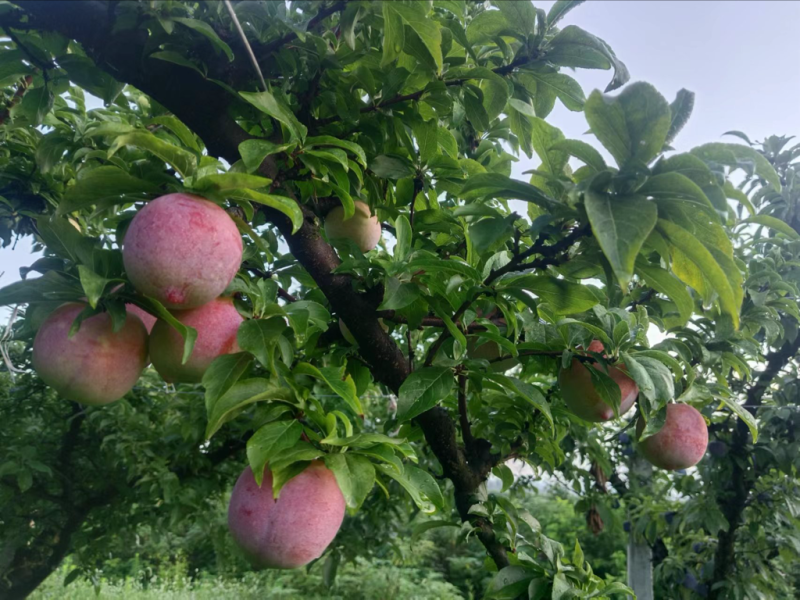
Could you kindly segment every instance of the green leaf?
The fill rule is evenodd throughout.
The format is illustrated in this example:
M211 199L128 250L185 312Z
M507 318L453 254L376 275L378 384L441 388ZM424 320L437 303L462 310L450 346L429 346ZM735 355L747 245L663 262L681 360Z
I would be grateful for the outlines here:
M150 297L137 295L128 299L128 301L142 308L147 312L155 316L164 321L177 331L184 341L182 364L185 364L191 355L197 338L197 331L192 327L185 325L180 321L156 299Z
M524 275L501 279L498 285L498 289L521 289L534 294L547 304L555 315L573 314L583 312L598 304L598 300L588 287L553 277L536 275Z
M557 0L550 9L547 15L547 20L548 28L550 28L554 25L570 11L584 2L586 0Z
M679 313L682 325L688 321L694 310L694 302L684 283L665 270L657 266L649 264L644 260L641 259L636 261L635 271L637 275L643 278L647 285L651 287L657 292L665 295L671 299L675 304Z
M275 154L285 152L291 152L297 146L296 142L284 144L276 144L267 140L255 139L251 139L241 143L238 148L243 161L249 172L258 169L266 157Z
M643 244L656 224L658 213L657 206L642 196L615 196L587 191L584 195L585 206L594 234L613 269L621 287L625 290L633 274L634 264Z
M718 294L722 310L730 316L733 321L734 327L738 329L739 317L739 307L736 301L736 296L725 273L708 249L690 233L681 227L669 221L660 218L657 223L657 229L671 244L677 248L702 272Z
M463 262L458 257L451 257L447 259L425 258L417 258L408 263L405 271L413 273L423 269L426 273L436 273L440 272L458 274L476 281L481 281L481 276L478 271L469 265Z
M502 483L501 493L505 492L514 484L514 475L510 468L504 463L492 468L492 474L499 478Z
M437 509L444 511L444 499L436 481L427 471L405 464L403 473L399 473L388 465L382 464L375 464L375 469L398 482L409 494L420 510L425 513L433 513Z
M294 199L287 197L259 192L249 189L235 189L226 191L225 196L232 200L242 200L250 202L255 202L272 208L284 214L291 220L293 228L292 233L298 232L303 223L303 213L301 208Z
M198 142L197 136L182 122L176 117L172 115L163 115L154 118L150 121L154 124L161 125L173 132L185 146L198 153L202 152L202 144Z
M412 126L412 130L417 141L420 159L425 164L438 155L438 127L435 120L425 121L416 121Z
M777 218L768 215L760 214L749 218L741 222L743 224L753 223L765 226L785 235L792 240L796 240L800 239L800 234L785 222Z
M245 173L231 172L222 174L211 174L203 177L194 183L193 189L201 192L209 190L216 191L223 191L231 189L242 188L258 189L267 187L273 182L270 179Z
M169 18L199 33L208 38L217 52L223 51L229 61L234 61L234 55L228 44L223 41L209 24L204 21L190 18L174 17Z
M308 363L300 362L293 371L297 374L302 374L311 376L321 380L346 402L348 406L355 414L360 416L364 414L363 408L356 393L356 387L351 375L345 375L345 367L324 367L318 368Z
M241 380L234 384L207 409L208 417L206 432L206 439L210 439L223 424L235 416L235 412L253 403L273 400L289 403L293 403L295 399L292 391L288 389L263 378Z
M599 172L606 170L607 166L601 154L592 146L582 141L569 139L567 140L560 140L553 143L552 148L555 150L559 150L577 158L596 171Z
M206 77L206 73L198 64L193 61L188 59L181 53L172 51L157 51L150 54L148 58L152 58L179 65L193 70L200 74L204 78Z
M48 87L39 87L37 88L29 89L24 95L21 102L10 109L10 111L15 121L20 121L25 120L29 125L36 126L41 125L45 118L52 109L54 101L54 96Z
M405 25L401 16L397 11L392 10L389 2L384 2L381 6L384 23L383 32L384 36L382 45L383 49L382 59L380 64L381 68L385 68L397 59L400 55L405 45Z
M308 148L318 146L332 146L344 149L355 155L359 163L366 167L367 165L366 155L362 147L356 143L329 136L308 137L305 142L305 147Z
M49 173L53 168L61 159L63 155L71 146L71 140L58 132L54 131L44 136L37 145L35 157L36 163L39 169L43 173Z
M380 310L398 310L406 307L412 304L420 295L419 286L413 283L403 283L395 277L387 277L385 285L383 301L378 308Z
M681 172L672 171L649 177L643 186L638 190L639 194L653 198L658 203L663 202L667 203L678 200L690 203L696 208L703 211L713 220L719 222L720 218L716 211L714 206L701 188Z
M513 565L504 567L494 575L487 588L486 598L493 600L515 600L523 596L527 597L526 593L530 582L534 576L534 572L518 565Z
M90 170L86 169L81 170L75 183L67 189L57 211L60 214L66 214L92 206L100 208L146 199L147 195L155 195L158 191L158 187L152 183L132 176L116 166L102 166Z
M671 122L665 142L667 144L671 144L677 135L683 128L688 121L692 113L694 106L695 94L685 89L682 89L677 92L676 99L670 104Z
M755 167L755 173L769 184L777 191L781 191L780 177L774 168L764 156L752 148L738 144L716 143L709 143L697 147L691 150L691 153L706 161L710 161L733 167L739 167L738 161L752 162Z
M388 25L392 26L392 41L395 45L399 35L395 30L399 23L407 24L420 39L428 51L437 68L437 73L442 71L443 59L441 47L442 40L439 22L429 17L430 5L426 2L407 2L395 1L383 3L383 12L386 25L385 36L389 38ZM386 64L386 51L384 48L384 58L382 65Z
M266 369L272 369L271 353L282 333L288 328L283 317L276 316L268 319L253 319L244 321L240 326L237 335L237 342L241 349L251 353Z
M757 442L758 438L758 426L755 417L748 410L744 408L735 401L735 398L730 398L721 394L714 397L724 404L746 424L749 429L753 439L753 443Z
M535 151L542 161L542 169L557 176L561 174L569 158L567 153L552 147L559 142L564 140L564 134L557 128L552 126L542 119L535 117L531 117L532 131L532 144Z
M251 355L245 352L221 355L214 359L211 364L203 375L202 382L205 389L205 401L207 413L211 417L211 409L220 397L228 391L240 378L251 364L253 359ZM218 422L215 426L214 432L222 424Z
M332 471L348 507L354 511L359 509L374 485L375 479L375 469L369 459L363 456L348 454L326 454L324 460L326 467Z
M268 91L254 93L252 92L240 92L240 95L248 102L263 112L285 125L291 136L291 141L297 140L303 143L307 134L307 129L295 116L291 110Z
M147 131L135 131L117 137L108 150L108 157L111 158L122 146L133 146L146 150L170 165L184 178L191 176L197 168L197 157L192 153L167 142Z
M435 406L452 392L454 385L453 374L449 368L439 367L428 367L412 372L401 385L399 392L397 415L398 421L402 422L410 420Z
M494 3L502 14L503 13L509 26L515 31L525 37L533 35L536 24L536 10L531 2L503 1Z
M530 81L535 82L535 90L534 94L538 94L548 90L560 100L569 111L582 111L586 100L583 90L578 82L570 76L556 72L524 71L518 76L521 83L530 89L530 82L527 86L525 81Z
M619 166L623 166L633 159L646 164L656 157L663 149L671 121L670 106L652 85L641 81L630 85L616 97L605 96L598 91L592 92L585 105L585 115L593 133L614 158Z
M99 300L102 295L105 288L111 281L94 272L91 268L84 265L78 265L79 276L83 289L86 294L87 300L92 308L96 308Z
M250 438L247 443L247 456L257 484L261 486L265 465L274 457L284 451L294 447L300 439L303 432L303 427L299 421L295 420L281 421L269 423L258 429Z
M5 306L35 302L77 300L83 294L82 289L74 278L68 277L56 271L48 271L42 277L18 281L0 289L0 306Z
M498 173L479 173L470 177L462 188L461 193L462 198L467 202L487 198L515 199L527 201L546 209L555 209L559 204L533 185L510 178Z
M397 241L395 246L393 255L395 262L403 262L406 258L411 248L412 240L412 230L409 222L405 215L400 215L395 222L396 237Z
M549 49L546 56L548 61L556 65L581 68L608 69L614 67L614 76L604 91L609 92L622 86L629 80L630 75L625 64L620 61L608 45L601 39L574 25L570 25L561 30L549 43Z
M369 167L372 172L378 177L385 179L390 179L397 180L413 176L415 172L407 159L399 157L383 155L379 155L374 158Z
M91 94L102 99L106 105L112 104L124 87L124 83L117 82L114 78L96 66L90 58L73 53L59 56L57 60L59 67L65 70L70 80Z

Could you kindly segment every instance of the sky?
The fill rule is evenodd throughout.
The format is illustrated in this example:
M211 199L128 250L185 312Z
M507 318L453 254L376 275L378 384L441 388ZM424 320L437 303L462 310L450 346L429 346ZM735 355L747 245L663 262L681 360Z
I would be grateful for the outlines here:
M650 81L670 102L680 88L696 92L695 113L674 144L677 150L687 150L696 145L723 139L736 142L737 138L720 138L723 133L732 129L744 131L754 140L773 134L800 134L800 76L797 70L800 48L795 41L797 25L800 21L800 2L784 1L622 1L591 0L571 11L564 19L563 25L575 24L604 39L628 67L632 81ZM29 239L22 239L15 248L0 249L0 287L19 279L19 268L32 262ZM588 140L583 113L571 113L558 104L547 121L563 130L568 138ZM574 74L588 95L595 88L603 89L611 78L610 72L580 69ZM513 169L516 176L539 165L537 159L530 160L523 156ZM554 1L540 1L535 6L548 10ZM0 318L9 313L0 310Z

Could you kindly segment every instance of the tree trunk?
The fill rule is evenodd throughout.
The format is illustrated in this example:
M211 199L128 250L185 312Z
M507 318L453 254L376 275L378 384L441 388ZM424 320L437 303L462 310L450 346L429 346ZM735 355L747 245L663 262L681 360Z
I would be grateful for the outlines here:
M631 526L627 550L627 574L628 586L635 592L637 600L653 600L654 596L653 589L653 555L651 547L645 539L637 540L634 531L635 527ZM652 465L641 457L637 452L631 457L629 482L633 491L638 487L648 487L652 474Z

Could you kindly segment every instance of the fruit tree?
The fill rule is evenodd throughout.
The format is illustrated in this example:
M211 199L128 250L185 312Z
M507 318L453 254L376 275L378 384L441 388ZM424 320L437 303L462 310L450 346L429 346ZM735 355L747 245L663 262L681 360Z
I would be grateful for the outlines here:
M757 433L757 423L736 395L722 389L731 367L744 376L747 361L758 361L783 317L797 313L794 286L754 287L777 279L735 253L736 227L769 229L777 244L793 243L797 231L772 214L760 214L730 176L740 169L768 195L781 193L783 183L774 166L749 144L713 142L683 153L671 146L692 112L693 94L682 89L671 103L650 84L635 81L607 43L572 23L578 1L558 0L548 13L528 2L392 1L381 2L13 1L0 2L2 90L0 237L33 236L44 252L21 280L0 290L0 304L22 307L13 330L18 341L30 341L34 369L70 409L75 431L110 410L120 428L146 409L136 379L140 374L201 395L180 424L186 444L209 469L234 455L240 462L228 512L230 534L257 567L294 568L318 559L336 564L336 531L382 494L408 499L431 518L425 526L456 526L485 547L487 569L496 572L486 595L505 598L615 597L631 592L626 585L596 577L578 545L569 551L543 534L536 518L485 486L492 472L507 486L515 479L508 461L521 460L542 477L575 458L579 446L634 414L639 424L632 432L643 456L662 469L686 468L703 460L710 423L734 423L743 448ZM42 501L83 505L36 538L46 519L31 517L0 566L8 595L23 597L57 565L104 494L76 498L69 483L55 479ZM584 114L591 141L568 139L548 118L556 103ZM608 87L584 95L580 69L609 70ZM180 480L187 470L164 463L165 476ZM719 365L705 363L706 344L721 356ZM650 328L665 331L665 340L651 347ZM149 334L137 310L157 319Z

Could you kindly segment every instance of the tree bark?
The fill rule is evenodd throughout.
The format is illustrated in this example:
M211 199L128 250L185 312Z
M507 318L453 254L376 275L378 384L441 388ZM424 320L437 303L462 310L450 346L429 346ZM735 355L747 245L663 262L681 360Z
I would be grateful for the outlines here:
M634 531L634 527L631 527L627 548L627 575L628 585L635 593L637 600L654 600L653 581L653 555L652 548L645 539L637 540ZM637 452L631 458L630 477L632 487L647 486L652 476L652 465L641 457Z

